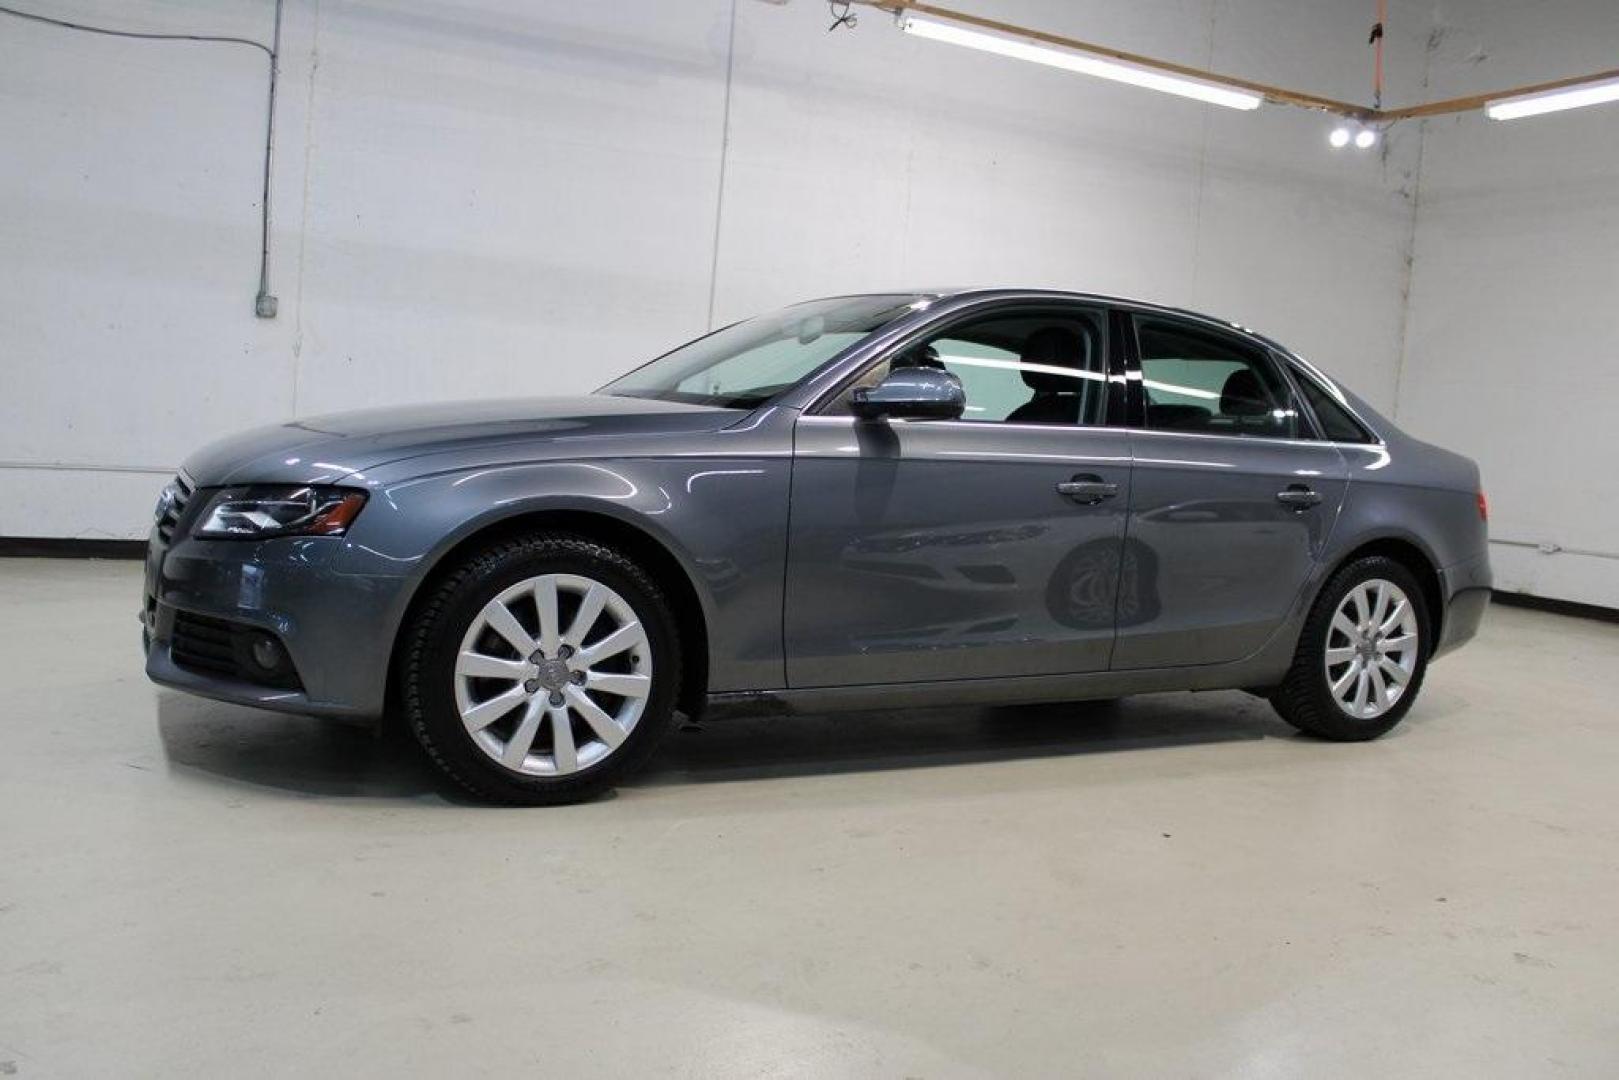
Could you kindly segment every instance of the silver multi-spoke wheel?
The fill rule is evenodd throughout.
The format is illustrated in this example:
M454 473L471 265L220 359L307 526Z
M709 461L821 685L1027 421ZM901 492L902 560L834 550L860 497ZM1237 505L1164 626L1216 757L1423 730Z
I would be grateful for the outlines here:
M1341 601L1328 626L1324 664L1331 695L1343 712L1357 719L1376 719L1398 704L1416 671L1419 659L1419 619L1410 598L1396 583L1375 577L1355 585Z
M534 776L565 776L593 766L608 757L624 742L644 713L652 688L653 664L645 630L630 604L610 587L587 576L560 573L534 576L504 589L478 612L462 638L455 663L455 699L461 720L474 743L492 759L511 770Z

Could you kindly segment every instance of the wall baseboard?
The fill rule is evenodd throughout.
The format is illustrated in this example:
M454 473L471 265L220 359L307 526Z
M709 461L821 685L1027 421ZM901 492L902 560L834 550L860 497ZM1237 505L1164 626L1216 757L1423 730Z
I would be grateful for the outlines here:
M1535 596L1530 594L1492 590L1492 602L1511 607L1519 607L1552 613L1619 624L1619 610L1602 606Z
M148 543L142 540L6 537L0 536L0 557L42 557L120 559L144 559Z

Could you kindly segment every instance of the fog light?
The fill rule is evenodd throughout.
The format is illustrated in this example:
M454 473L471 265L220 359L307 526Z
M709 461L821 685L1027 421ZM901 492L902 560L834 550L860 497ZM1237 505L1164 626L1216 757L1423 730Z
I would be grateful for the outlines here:
M268 634L259 633L252 635L250 653L253 663L268 675L282 672L287 666L287 658L284 650L278 641Z

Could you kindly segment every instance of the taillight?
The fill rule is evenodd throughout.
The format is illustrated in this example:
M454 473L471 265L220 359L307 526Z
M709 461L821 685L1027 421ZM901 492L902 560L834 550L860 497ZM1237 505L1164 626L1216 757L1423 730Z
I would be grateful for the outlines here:
M1481 489L1476 495L1477 509L1481 521L1488 522L1488 506L1486 496Z

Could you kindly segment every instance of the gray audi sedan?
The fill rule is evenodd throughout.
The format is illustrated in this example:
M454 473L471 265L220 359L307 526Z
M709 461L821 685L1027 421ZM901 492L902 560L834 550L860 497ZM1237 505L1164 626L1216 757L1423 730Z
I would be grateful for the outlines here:
M1412 439L1335 381L1268 338L1216 318L1102 296L1026 290L964 290L848 296L809 302L732 325L675 350L588 395L371 410L290 422L230 438L195 453L161 495L150 541L142 616L148 675L158 683L229 702L369 722L398 715L444 772L482 798L556 804L597 794L649 757L677 715L1102 699L1144 692L1238 687L1263 696L1297 729L1330 740L1366 740L1389 730L1412 708L1429 661L1473 637L1489 597L1485 502L1472 461Z

